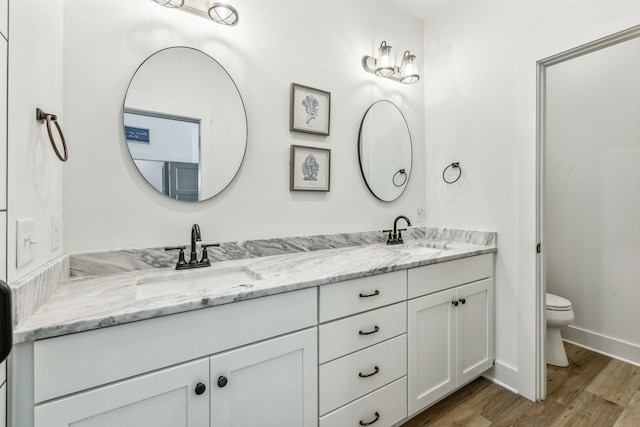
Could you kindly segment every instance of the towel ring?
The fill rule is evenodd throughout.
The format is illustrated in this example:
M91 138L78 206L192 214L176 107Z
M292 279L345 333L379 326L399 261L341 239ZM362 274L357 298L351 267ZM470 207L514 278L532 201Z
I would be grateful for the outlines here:
M394 174L392 179L394 186L398 187L402 187L407 181L407 175L405 171L405 169L400 169ZM396 176L400 174L404 176L404 180L400 184L396 184Z
M68 159L68 153L66 141L62 130L57 120L57 116L55 115L43 112L40 108L36 108L36 119L38 122L43 124L46 123L48 135L50 140L51 145L56 155L62 162L66 162ZM64 158L60 153L54 139L53 133L51 127L52 121L55 125L58 133L61 139L64 153Z
M454 162L446 167L443 172L442 176L444 181L448 184L452 184L456 182L460 179L462 172L462 170L459 164L459 162ZM457 178L451 181L447 180L445 176L447 171L449 168L456 169L456 167L459 171Z

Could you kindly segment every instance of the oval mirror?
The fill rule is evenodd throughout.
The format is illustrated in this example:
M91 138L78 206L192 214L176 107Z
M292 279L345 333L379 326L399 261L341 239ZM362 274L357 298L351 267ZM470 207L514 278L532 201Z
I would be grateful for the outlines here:
M231 183L238 172L243 161L247 142L247 121L244 105L235 83L223 67L211 57L196 49L185 47L172 47L160 51L152 55L143 62L132 77L124 101L124 132L129 152L140 173L153 188L173 199L184 201L199 201L208 199L220 193Z
M359 132L359 159L361 171L366 184L373 195L380 200L389 202L397 199L404 191L408 183L411 172L412 162L412 144L408 126L402 113L396 105L389 101L383 100L372 104L364 115Z

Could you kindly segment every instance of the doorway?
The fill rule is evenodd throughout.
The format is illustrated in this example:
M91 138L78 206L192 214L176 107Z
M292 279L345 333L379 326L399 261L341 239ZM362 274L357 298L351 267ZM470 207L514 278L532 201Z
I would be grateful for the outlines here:
M548 58L538 62L538 158L537 233L543 249L538 259L538 295L542 296L539 312L544 323L544 296L547 291L558 294L572 301L577 320L563 331L563 338L577 344L631 363L640 364L640 333L632 325L640 323L640 317L631 305L640 300L640 287L636 286L640 271L637 261L640 257L640 173L640 58L640 30L638 26ZM542 398L546 395L546 365L544 361L544 333L537 339L542 362L539 368L538 386L542 389ZM546 323L539 326L546 331Z
M202 156L201 137L201 124L199 119L176 116L154 112L130 109L125 109L124 116L125 133L129 152L138 170L149 184L159 192L164 194L173 199L185 201L200 201L202 179L201 174L201 160Z

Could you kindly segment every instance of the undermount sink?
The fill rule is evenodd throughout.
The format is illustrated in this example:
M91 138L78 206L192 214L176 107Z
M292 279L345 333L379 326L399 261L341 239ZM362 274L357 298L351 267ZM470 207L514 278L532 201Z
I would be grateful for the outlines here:
M432 241L419 241L404 244L391 248L394 250L412 255L427 255L440 253L447 250L451 249L448 243L444 242Z
M213 270L203 271L194 271L175 273L165 276L139 279L136 285L136 299L141 299L206 289L214 289L222 287L230 287L245 284L249 284L262 278L245 267L236 267L234 268L221 268Z

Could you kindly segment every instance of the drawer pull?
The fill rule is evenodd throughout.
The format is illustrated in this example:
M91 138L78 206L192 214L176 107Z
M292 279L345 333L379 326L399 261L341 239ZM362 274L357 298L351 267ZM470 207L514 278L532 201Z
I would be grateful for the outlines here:
M375 326L373 330L369 331L365 331L367 332L360 330L359 333L361 335L370 335L376 333L380 330L378 326Z
M361 298L366 298L380 295L380 291L379 290L375 290L374 292L370 294L366 294L360 293L359 296Z
M365 422L361 420L359 421L359 425L362 426L368 426L373 424L379 420L380 416L378 412L375 412L375 419L369 422Z
M462 298L458 300L463 304L467 303L466 302L466 299L465 298Z
M375 366L373 372L368 374L364 374L360 372L358 375L360 376L358 377L365 378L370 377L379 373L379 369L378 366Z
M452 304L457 307L459 304L460 303L456 300L455 300L451 302L453 303Z

